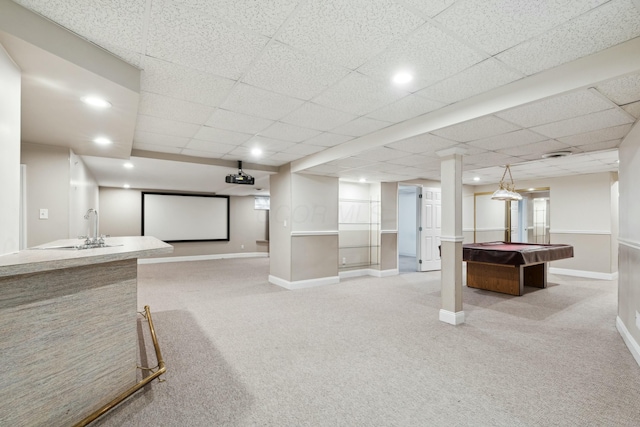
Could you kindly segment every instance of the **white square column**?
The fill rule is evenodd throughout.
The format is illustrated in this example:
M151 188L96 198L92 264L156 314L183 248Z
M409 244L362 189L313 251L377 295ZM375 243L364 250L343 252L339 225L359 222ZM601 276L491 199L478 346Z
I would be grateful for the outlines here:
M437 152L441 159L442 220L441 237L441 309L439 313L439 320L451 324L456 325L464 323L464 314L462 300L462 245L463 241L462 228L462 155L466 153L465 149L453 148Z

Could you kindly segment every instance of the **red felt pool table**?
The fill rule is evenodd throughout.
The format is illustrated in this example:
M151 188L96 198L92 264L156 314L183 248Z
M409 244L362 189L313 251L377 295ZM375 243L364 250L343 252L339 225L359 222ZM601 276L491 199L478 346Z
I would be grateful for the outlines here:
M519 296L523 294L524 286L531 286L543 288L547 287L547 262L573 257L573 246L563 244L538 244L494 242L463 244L463 261L467 261L467 287L489 290Z

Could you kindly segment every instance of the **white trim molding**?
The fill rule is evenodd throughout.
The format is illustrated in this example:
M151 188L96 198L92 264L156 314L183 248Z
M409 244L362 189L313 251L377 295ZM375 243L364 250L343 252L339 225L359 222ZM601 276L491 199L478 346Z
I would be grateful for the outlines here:
M381 230L380 233L383 234L397 234L398 232L398 230Z
M449 310L440 309L439 314L439 319L440 321L454 325L459 325L465 323L465 316L464 311L455 312L447 311Z
M604 235L612 235L611 231L603 230L558 230L554 229L549 231L549 234L571 234Z
M614 280L618 278L618 272L610 273L596 272L581 270L564 269L564 268L549 267L548 273L562 275L578 277L595 279L604 280Z
M372 269L360 269L356 270L351 270L339 272L340 279L357 277L368 276L379 277L377 278L399 275L399 269L380 270Z
M630 333L619 316L616 319L616 327L626 345L636 361L640 366L640 346Z
M638 242L621 238L618 238L618 242L621 246L622 245L638 250L640 250L640 242Z
M317 231L292 231L291 234L292 237L307 236L317 236L334 235L338 235L340 231L336 230L321 230Z
M295 281L290 281L271 275L268 276L268 281L273 284L291 290L295 290L308 288L327 285L336 284L340 282L339 276L323 277L324 278L311 279Z
M206 255L182 256L138 259L138 264L148 264L165 263L176 262L197 261L221 259L236 258L246 258L269 257L269 252L248 252L246 253L212 254Z
M440 236L439 238L441 242L449 242L460 243L464 241L464 237L462 236Z

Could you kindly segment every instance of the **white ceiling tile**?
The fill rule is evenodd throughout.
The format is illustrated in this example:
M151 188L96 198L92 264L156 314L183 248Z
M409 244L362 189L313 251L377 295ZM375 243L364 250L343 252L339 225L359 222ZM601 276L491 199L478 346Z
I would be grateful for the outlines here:
M624 138L628 133L631 130L632 124L624 124L626 125L615 126L584 133L569 136L557 139L561 142L573 146L578 146Z
M148 132L144 132L136 131L134 135L134 148L136 144L142 144L158 146L164 146L177 147L182 148L188 144L190 138L173 136Z
M181 148L176 146L168 146L152 144L137 142L134 139L133 148L134 149L147 151L178 154L181 152Z
M505 133L520 129L519 127L513 124L509 123L494 116L487 116L472 120L438 130L431 133L454 141L463 142L467 142Z
M617 140L606 141L590 144L582 145L578 148L584 152L588 152L606 150L619 147L622 141L621 139L615 139Z
M272 36L283 23L287 17L295 8L300 0L218 0L214 1L206 0L175 0L176 2L193 8L212 16L220 16L225 20L260 33L267 36Z
M386 50L360 67L358 71L390 84L393 76L400 71L410 72L414 77L413 81L403 86L406 90L414 91L451 76L485 59L486 55L481 54L430 24L425 24L401 42L395 43Z
M353 72L330 88L315 98L313 102L332 108L352 113L356 115L364 115L370 112L393 102L409 94L389 84L378 81L357 72Z
M411 94L393 103L383 107L369 114L368 117L385 121L398 122L404 121L409 119L435 110L442 107L442 103L430 100Z
M354 69L395 40L402 37L423 23L422 19L395 2L390 0L352 0L347 2L339 0L307 1L277 35L277 39L287 44L303 50L318 58Z
M307 144L296 144L283 151L284 153L305 155L304 156L316 153L324 150L328 147L324 147Z
M441 162L439 158L430 156L420 155L412 155L410 156L388 160L388 163L405 166L409 166L423 168L440 168Z
M189 149L184 149L179 153L186 156L198 157L207 158L221 158L222 154L211 151L204 151Z
M519 73L508 68L503 64L493 58L489 58L464 70L457 74L419 91L417 95L448 104L479 94L503 85L522 78L523 74Z
M341 144L354 138L353 137L325 132L317 136L303 141L303 143L320 146L329 147Z
M287 163L301 158L305 156L304 154L296 154L290 153L278 152L269 157L269 159L274 160L281 162Z
M304 171L306 173L332 174L340 171L344 169L337 166L323 164L311 168Z
M623 109L637 119L640 118L640 101L634 103L628 104L622 107Z
M141 89L145 91L211 106L218 106L229 94L235 82L232 80L220 77L187 67L150 57L146 57L143 71L141 77Z
M542 154L555 151L570 150L572 146L555 140L547 140L539 142L513 147L497 150L499 152L507 155L516 156L528 156L535 155L539 159Z
M194 124L204 124L214 111L213 107L168 97L147 92L142 92L140 100L139 113L140 114Z
M255 162L260 160L255 156L251 154L251 150L249 147L241 146L234 149L220 158L227 160L233 160L248 161ZM261 156L267 158L276 153L269 151L264 151Z
M119 46L108 43L102 43L101 47L108 51L117 57L130 64L140 69L144 69L144 62L150 58L144 56L144 54L140 52L130 50Z
M581 91L569 93L507 110L496 114L499 117L516 124L526 127L532 127L571 118L585 115L591 113L609 109L613 106L611 103L589 90L581 90Z
M256 134L274 123L275 121L247 115L219 108L214 111L214 112L205 125L221 129L252 134Z
M467 155L462 157L463 165L474 165L482 167L487 166L493 166L497 164L504 165L508 164L517 163L521 160L516 157L506 155L502 153L488 152L483 154L473 155Z
M251 68L241 81L248 84L301 99L309 100L316 96L336 82L346 76L350 72L346 68L317 60L304 53L279 43L272 43L266 51Z
M393 123L373 119L365 117L359 117L331 130L335 133L357 137L365 135L381 129L387 127Z
M302 127L306 127L322 131L329 131L354 119L356 116L351 114L322 106L314 103L308 102L282 119L282 121Z
M387 147L411 153L434 153L437 151L457 145L457 142L453 141L431 134L423 134L408 138L400 141L385 145Z
M589 114L582 116L548 124L531 128L534 131L552 138L558 138L615 126L632 122L632 119L625 113L615 108L611 109Z
M623 105L635 102L640 100L640 74L632 74L597 85L596 89L614 102L619 105Z
M224 109L244 114L256 116L273 120L278 120L289 113L303 105L304 101L261 89L245 84L240 84L236 86L227 99L222 105Z
M285 150L297 144L289 141L284 141L265 137L261 136L255 136L242 145L249 150L254 148L258 148L266 152L280 152Z
M613 0L542 35L523 43L497 55L498 59L528 75L563 64L623 42L640 35L640 11L636 8L631 0Z
M146 0L116 0L105 2L98 0L87 0L80 2L71 2L64 0L43 1L35 0L18 0L17 3L46 17L66 28L101 46L108 44L118 46L136 52L143 52L143 32L146 4Z
M401 0L398 2L405 5L410 9L412 8L416 10L421 14L425 15L429 17L434 17L440 13L458 0L439 0L435 1L413 0Z
M382 161L404 157L412 155L404 151L397 150L385 147L381 147L364 151L360 153L355 157L368 160Z
M198 132L194 136L194 138L205 141L216 142L232 145L238 145L249 140L253 135L248 134L218 129L207 126L202 126Z
M523 129L479 140L468 142L468 145L479 147L489 150L494 150L492 151L508 148L515 147L541 141L547 139L546 137L526 129Z
M187 150L192 150L211 153L224 154L228 153L238 147L236 145L220 143L221 142L215 142L196 139L191 139L188 144L184 148Z
M182 65L236 80L242 76L248 67L268 42L268 38L241 29L200 11L168 0L155 0L152 9L152 17L149 27L146 53L151 56Z
M320 134L321 132L316 130L304 128L280 122L277 122L260 132L261 136L293 142L301 142L307 139L312 138Z
M543 2L538 2L527 0L468 0L458 1L442 13L436 17L437 21L469 42L478 45L487 52L494 55L533 37L543 33L607 1L605 0L551 0Z
M164 118L160 118L139 114L137 118L136 130L142 132L149 132L181 137L191 137L200 129L200 125L175 121Z

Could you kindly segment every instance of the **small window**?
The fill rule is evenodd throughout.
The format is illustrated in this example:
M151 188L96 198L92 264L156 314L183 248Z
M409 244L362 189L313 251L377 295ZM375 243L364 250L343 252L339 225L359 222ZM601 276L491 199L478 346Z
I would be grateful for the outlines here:
M255 196L255 210L269 210L270 208L270 197L268 196Z

